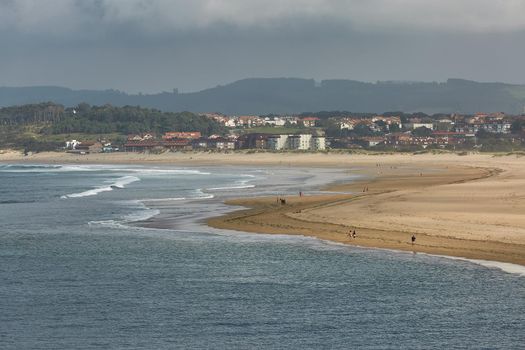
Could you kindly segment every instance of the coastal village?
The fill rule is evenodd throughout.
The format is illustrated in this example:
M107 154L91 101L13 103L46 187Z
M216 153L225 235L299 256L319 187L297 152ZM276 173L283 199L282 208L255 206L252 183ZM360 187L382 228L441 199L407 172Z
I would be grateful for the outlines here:
M104 140L92 141L83 141L71 140L66 143L66 148L69 152L82 153L123 151L127 152L208 151L254 150L318 152L333 149L406 150L442 149L457 150L486 148L494 143L520 146L525 144L525 135L521 126L525 124L525 115L511 116L500 113L477 113L473 115L464 115L456 114L433 116L414 114L408 116L387 114L370 116L336 115L325 117L297 115L281 115L261 116L253 115L231 116L215 113L204 113L205 117L218 123L224 127L225 132L221 134L204 135L199 131L179 131L175 130L161 134L147 132L128 135L125 142L117 145Z

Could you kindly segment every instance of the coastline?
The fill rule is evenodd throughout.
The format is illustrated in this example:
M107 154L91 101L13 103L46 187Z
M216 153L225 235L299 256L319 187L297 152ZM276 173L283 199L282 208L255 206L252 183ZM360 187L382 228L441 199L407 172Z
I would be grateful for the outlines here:
M383 196L398 196L405 191L419 191L428 186L444 186L456 183L466 183L484 180L497 175L500 171L467 168L458 176L458 168L454 168L454 174L446 173L434 175L431 179L427 179L397 188L393 188L392 180L387 177L380 177L370 180L360 180L350 184L331 186L327 189L342 191L355 191L355 194L320 195L303 197L295 196L286 197L287 204L283 207L272 196L252 199L241 198L227 201L226 204L249 208L206 220L207 224L216 228L256 233L297 235L313 237L334 242L369 248L376 248L478 260L486 260L525 265L525 245L517 242L504 242L493 239L468 239L451 235L434 235L423 232L415 232L411 230L379 229L360 221L353 224L350 218L335 219L341 212L354 210L355 205L366 202L366 206L373 205L381 201ZM416 242L413 246L410 241L412 234L416 234ZM348 234L354 230L358 233L354 239ZM369 187L368 192L361 192L363 187Z
M177 153L150 155L126 153L79 156L62 153L44 153L26 157L14 154L7 156L0 154L0 162L42 163L175 165L179 166L232 165L293 167L310 166L352 169L351 175L364 175L365 179L349 183L332 184L325 189L335 193L323 195L289 196L285 206L278 205L275 197L229 199L226 204L249 208L206 220L209 226L246 232L309 236L341 243L372 248L380 248L472 259L495 261L525 265L525 214L525 159L516 156L496 157L491 155L471 154L464 156L452 154L382 154L374 155L364 154L230 153ZM353 228L358 232L355 239L347 235ZM413 246L409 240L412 234L416 234L416 242ZM336 192L349 192L353 194L342 194Z

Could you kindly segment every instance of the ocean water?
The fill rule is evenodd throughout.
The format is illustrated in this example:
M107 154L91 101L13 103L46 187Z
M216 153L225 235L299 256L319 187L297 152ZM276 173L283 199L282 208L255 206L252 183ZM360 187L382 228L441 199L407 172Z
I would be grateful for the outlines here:
M364 349L525 349L525 275L523 268L488 262L474 262L417 254L354 248L303 237L258 235L212 229L200 224L204 218L231 210L221 202L231 196L282 195L304 191L308 194L318 192L322 183L352 179L351 171L320 169L218 167L184 168L179 167L20 165L0 165L0 349L293 349L297 348ZM133 222L148 219L157 214L169 229L140 228Z

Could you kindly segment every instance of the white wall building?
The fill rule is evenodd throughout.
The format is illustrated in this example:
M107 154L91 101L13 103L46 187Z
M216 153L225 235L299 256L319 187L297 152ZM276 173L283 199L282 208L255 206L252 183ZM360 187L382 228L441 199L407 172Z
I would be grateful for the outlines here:
M310 150L325 150L326 148L326 140L325 136L313 136L311 142Z
M428 129L432 130L434 129L434 125L433 123L417 122L409 122L402 125L404 126L404 127L411 130L416 129L422 127L428 128Z
M267 144L269 149L274 150L280 150L288 148L288 135L273 135L268 138L268 142Z
M273 135L268 137L267 148L273 150L282 150L286 149L293 150L326 150L326 138L323 136L314 136L310 134L299 134L289 135L283 134L281 135Z
M289 139L289 148L293 150L309 150L311 147L312 135L310 134L299 134L297 135L293 135L289 136L288 141Z

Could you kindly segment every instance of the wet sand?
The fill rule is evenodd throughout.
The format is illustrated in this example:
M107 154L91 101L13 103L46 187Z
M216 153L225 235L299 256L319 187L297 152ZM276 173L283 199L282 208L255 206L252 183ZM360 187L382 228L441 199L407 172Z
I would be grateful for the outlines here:
M391 249L485 260L490 260L525 265L525 183L520 160L512 159L508 165L505 161L483 164L459 165L455 163L436 159L433 163L421 164L388 165L383 163L379 166L362 165L361 172L374 178L343 185L330 186L331 191L350 191L354 194L338 194L322 196L286 197L286 205L281 205L276 198L235 199L226 203L249 208L207 221L209 225L219 228L251 232L302 235L358 246ZM413 234L416 238L415 244L410 243ZM348 234L356 230L356 238Z

